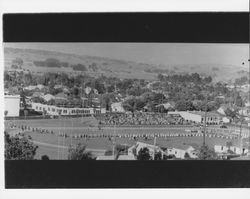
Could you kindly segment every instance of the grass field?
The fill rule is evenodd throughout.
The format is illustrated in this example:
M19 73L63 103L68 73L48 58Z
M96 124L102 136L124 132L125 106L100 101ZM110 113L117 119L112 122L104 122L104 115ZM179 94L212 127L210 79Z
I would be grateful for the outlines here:
M176 137L176 133L183 135L188 133L184 130L188 127L179 128L181 127L176 128L172 127L168 128L164 127L118 127L114 129L113 127L104 127L100 130L96 125L96 118L72 118L70 119L49 119L19 120L11 121L18 126L28 126L32 128L45 129L54 131L54 134L48 133L40 133L37 131L25 131L25 134L31 136L35 144L39 146L37 151L36 158L40 159L42 155L48 155L52 159L67 159L68 150L68 146L73 145L73 146L79 143L86 145L86 147L96 155L100 154L104 154L105 150L111 150L113 146L113 141L108 138L109 135L128 135L128 137L115 137L115 144L125 144L130 146L134 144L138 141L141 141L153 144L153 134L157 134L162 137L157 138L157 145L164 147L172 147L176 145L184 144L196 146L198 147L202 145L203 137L201 136L188 137L184 136ZM206 144L212 148L216 145L226 145L226 142L230 140L228 139L217 137L206 137ZM102 137L80 138L81 137L75 138L71 137L64 138L57 135L60 133L65 133L69 135L78 135L82 134L89 135L103 135ZM230 139L234 145L239 145L240 141L239 139ZM146 134L150 137L146 140L138 135ZM7 132L11 130L7 128L10 121L5 122ZM221 128L221 133L227 134L227 132L223 132ZM136 141L132 136L137 136Z

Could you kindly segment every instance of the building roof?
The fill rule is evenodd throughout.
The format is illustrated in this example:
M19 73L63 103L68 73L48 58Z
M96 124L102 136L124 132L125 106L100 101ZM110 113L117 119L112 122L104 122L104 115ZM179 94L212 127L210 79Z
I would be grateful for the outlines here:
M250 160L250 155L245 155L247 156L243 156L232 158L230 159L232 160Z
M136 160L134 156L132 155L120 155L118 158L118 160Z
M43 93L41 92L35 92L31 95L34 97L36 96L39 97L43 95Z
M170 103L162 103L164 104L159 104L155 106L158 107L162 106L166 109L173 108L173 104L172 106Z
M4 97L5 99L10 98L16 98L17 99L18 98L19 100L20 96L21 95L4 95Z
M47 101L48 101L55 98L56 97L50 94L47 94L43 96L43 99Z
M55 94L55 98L58 98L67 99L68 96L62 92L60 94L59 92L56 96Z
M156 146L146 143L142 142L136 142L136 149L139 145L141 147L145 147L151 149L155 149L153 148L157 149L160 149L160 147L156 145Z
M196 114L202 116L202 117L205 116L205 112L203 111L189 111L189 113ZM218 113L212 112L207 112L207 117L216 117L217 116L218 118L219 114Z
M99 156L95 159L98 160L114 160L114 156Z
M181 143L179 144L175 143L175 144L168 143L167 146L167 148L173 148L183 150L185 151L188 150L191 146L194 150L194 147L190 145Z

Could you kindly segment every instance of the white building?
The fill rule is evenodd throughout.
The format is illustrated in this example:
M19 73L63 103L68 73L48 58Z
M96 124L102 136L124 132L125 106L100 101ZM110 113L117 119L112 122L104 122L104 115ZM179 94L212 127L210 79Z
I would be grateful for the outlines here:
M95 159L98 160L115 160L115 157L112 155L107 156L103 155L99 156Z
M169 103L162 103L164 104L160 104L155 107L158 107L163 106L165 110L166 109L167 110L171 108L174 108L174 106L173 106Z
M99 109L91 108L76 108L58 107L56 106L32 102L32 109L36 111L41 113L45 113L48 115L57 116L61 114L62 115L89 115L104 114L106 113L106 109L104 108L97 108Z
M117 160L136 160L135 156L133 155L119 155Z
M168 112L169 115L178 115L182 117L185 121L190 122L200 123L204 123L205 119L205 112L199 111L176 111L172 112ZM220 124L220 123L224 121L222 121L222 117L220 115L215 113L207 112L206 117L206 123L209 124Z
M115 102L117 103L113 103L112 102L111 107L112 112L120 112L124 113L125 111L122 105L122 102Z
M130 160L136 160L134 156L135 155L119 155L117 159L118 160L127 160L125 161ZM116 157L112 155L107 156L103 155L99 156L95 159L98 160L115 160Z
M129 156L133 156L135 151L135 155L138 155L139 151L144 148L148 148L149 149L149 153L152 158L155 151L155 153L157 152L161 152L163 156L164 151L158 146L156 146L149 144L141 142L137 142L137 143L129 148L128 149L128 154Z
M246 107L250 107L250 101L247 101L245 104Z
M244 108L240 110L239 109L239 114L243 116L250 116L250 108Z
M201 115L194 114L186 111L177 111L173 112L168 112L168 115L177 115L181 116L184 120L198 123L201 123L202 119Z
M40 84L36 85L31 85L23 88L26 90L33 90L37 89L41 90L46 86Z
M86 94L89 95L89 94L93 89L94 94L98 94L98 91L95 89L89 88L91 87L87 87L84 89Z
M43 99L48 102L49 101L56 98L54 97L56 96L54 96L50 94L45 94L47 95L42 96Z
M246 154L248 153L248 149L245 147L241 147L243 148L236 146L230 146L230 147L219 145L215 145L214 148L215 152L218 153L227 153L229 149L230 150L234 152L234 153L238 155L242 154Z
M221 107L216 111L219 113L223 115L227 115L225 113L225 109L222 107Z
M226 117L223 117L222 119L223 123L230 123L230 119Z
M19 116L20 108L20 95L5 95L4 98L4 111L6 115L6 117L17 117Z
M167 149L167 154L170 155L174 155L176 158L185 159L185 155L188 155L188 157L193 158L197 158L197 152L192 146L188 145L175 145L177 146L169 147Z

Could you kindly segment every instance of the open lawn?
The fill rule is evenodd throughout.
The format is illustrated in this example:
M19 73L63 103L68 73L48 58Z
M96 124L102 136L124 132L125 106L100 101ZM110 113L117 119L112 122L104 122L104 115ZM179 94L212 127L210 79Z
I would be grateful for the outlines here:
M114 140L116 144L125 144L130 146L134 144L138 141L146 142L152 144L153 144L153 138L154 134L158 135L157 144L162 147L171 147L182 144L192 145L198 147L202 145L203 138L200 133L199 136L188 137L187 129L195 129L192 127L168 127L170 128L157 126L155 127L104 127L100 130L96 125L96 119L92 117L87 118L51 119L18 120L12 121L18 126L28 126L32 128L44 129L55 132L54 134L48 133L41 133L38 131L26 130L24 131L26 135L30 135L35 144L39 146L37 153L36 158L40 159L42 155L48 155L52 159L67 159L68 151L68 146L72 145L74 146L79 143L83 144L95 155L104 154L105 150L112 150ZM228 139L220 137L210 137L206 136L206 144L212 148L216 145L226 145L226 141L232 141L233 145L240 145L240 139ZM6 121L5 124L7 132L15 131L7 128L11 121ZM228 130L220 129L220 134L228 134ZM58 136L59 133L66 133L69 137ZM147 140L141 135L148 135ZM114 139L108 136L117 135ZM81 135L90 135L89 137L79 136ZM215 132L217 133L215 127L213 127ZM178 137L175 135L177 134L181 135ZM127 136L120 136L125 135Z

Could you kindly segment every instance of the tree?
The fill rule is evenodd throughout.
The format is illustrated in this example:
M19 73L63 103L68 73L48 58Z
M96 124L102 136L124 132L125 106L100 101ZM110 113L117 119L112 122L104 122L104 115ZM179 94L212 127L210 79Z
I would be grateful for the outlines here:
M16 135L12 137L6 132L5 133L5 159L8 160L33 160L36 154L36 149L37 151L38 146L36 146L31 142L30 138L25 137L21 137L17 135Z
M151 160L151 157L149 153L149 149L145 147L141 149L140 149L137 156L137 160Z
M22 59L21 58L17 58L12 61L12 66L19 68L21 68L21 67L23 64L24 63Z
M186 152L184 155L185 160L186 159L190 159L190 155Z
M187 110L191 111L195 109L192 102L187 100L180 100L176 102L175 108L179 111L189 111Z
M61 67L60 62L58 59L53 58L49 58L45 60L45 63L47 67Z
M41 160L49 160L49 156L45 155L43 155L42 157L41 155Z
M156 93L154 96L154 99L153 100L158 103L163 103L163 100L167 99L166 98L164 94L160 93Z
M30 85L32 82L32 77L31 73L27 73L29 74L25 74L24 77L24 81L25 85Z
M202 160L214 160L216 159L216 155L215 151L211 149L206 145L204 147L204 145L200 147L198 154L198 158Z
M132 111L130 112L134 113L136 109L136 102L135 98L130 98L132 99L129 99L123 102L123 106L126 111Z
M235 153L230 149L233 145L233 143L231 141L227 141L229 142L226 142L226 147L228 147L228 153L232 153L230 154Z
M5 117L7 117L8 113L8 111L6 109L4 112Z
M232 110L228 108L225 110L225 112L226 116L230 117L234 120L237 116L237 110Z
M27 118L28 114L28 109L24 109L24 113L25 119Z
M240 95L237 95L236 99L235 100L235 105L239 107L243 107L244 105L244 103Z
M75 71L87 71L87 69L85 65L81 64L77 64L75 65L71 65L72 69Z
M159 105L161 106L157 106L155 109L156 112L162 113L166 113L167 111L163 105Z
M133 98L127 100L123 102L123 106L126 111L130 111L134 114L135 111L137 110L141 110L146 104L143 100L143 99L133 97Z
M206 83L211 83L212 81L212 77L210 76L206 77L204 79L205 84Z
M162 155L161 151L157 152L155 154L154 160L162 160Z
M80 93L79 88L75 87L74 87L72 90L72 92L73 96L77 98L77 96L78 98Z
M73 147L71 146L68 151L69 152L68 159L71 160L92 160L95 158L93 158L91 153L90 152L86 152L86 146L83 145L79 143L76 147Z
M164 79L164 76L162 74L158 74L157 78L161 81L165 80Z

